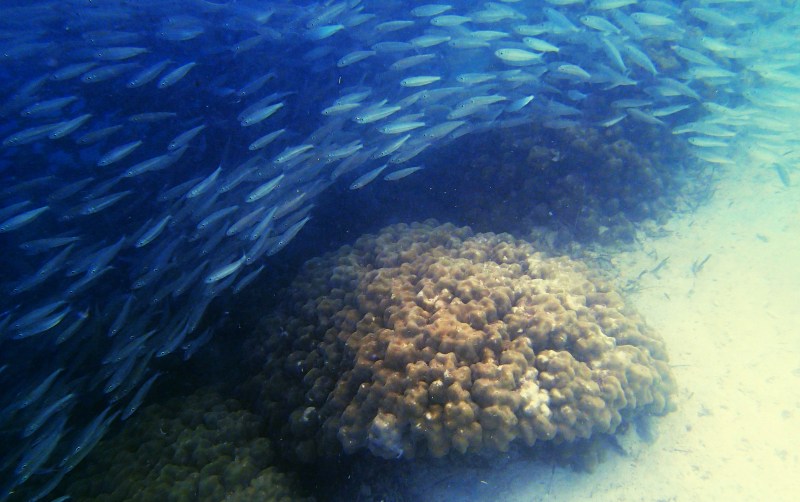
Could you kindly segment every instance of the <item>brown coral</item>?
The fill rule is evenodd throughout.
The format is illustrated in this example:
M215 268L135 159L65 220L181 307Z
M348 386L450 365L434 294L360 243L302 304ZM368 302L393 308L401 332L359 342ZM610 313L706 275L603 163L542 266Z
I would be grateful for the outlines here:
M506 451L512 442L570 441L597 433L613 433L623 421L639 414L662 414L671 410L674 385L663 342L609 285L580 263L564 257L550 258L508 235L472 234L469 229L430 223L390 226L377 235L362 237L352 246L308 263L294 282L282 313L265 320L267 362L260 377L264 411L295 458L310 461L321 455L365 449L383 458L413 457L425 454L440 457L452 452Z
M263 419L243 409L237 401L225 398L205 387L190 396L173 398L165 403L148 406L134 416L121 433L103 440L80 466L66 478L67 491L77 500L116 501L193 501L197 500L252 501L312 501L300 489L296 479L280 471L275 465L273 444L262 436Z

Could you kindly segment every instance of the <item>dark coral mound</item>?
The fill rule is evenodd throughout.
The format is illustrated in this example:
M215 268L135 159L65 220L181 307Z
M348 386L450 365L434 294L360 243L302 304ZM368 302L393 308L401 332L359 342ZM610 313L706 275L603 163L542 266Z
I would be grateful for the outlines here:
M281 472L274 466L276 458L272 442L264 437L264 419L243 409L237 401L223 398L214 392L202 390L189 397L172 399L164 404L151 405L135 415L121 433L102 441L81 466L67 481L67 491L75 500L110 501L185 501L210 500L233 502L240 501L291 501L314 500L303 496L293 478Z
M390 226L376 235L367 235L339 251L308 262L290 288L282 312L263 320L261 339L251 350L252 359L262 364L262 372L250 383L271 426L290 456L303 461L365 449L378 456L388 458L484 453L508 450L513 442L532 446L538 441L569 442L601 433L613 433L623 423L645 414L661 415L673 409L674 383L663 342L607 283L581 263L564 257L548 258L527 243L505 235L473 234L470 229L432 223Z
M322 209L309 224L320 234L334 241L345 236L377 231L376 222L412 221L431 218L469 226L479 232L507 232L518 237L529 235L533 231L553 232L551 241L564 251L578 243L616 246L634 241L638 232L664 223L678 211L694 208L714 192L714 171L687 166L688 151L680 138L625 120L619 125L608 128L573 126L553 130L536 121L508 129L500 128L461 137L448 148L432 150L421 155L418 161L428 167L424 176L413 175L394 183L392 190L380 190L378 185L371 185L355 193L343 186L343 192L329 194L322 202ZM362 215L355 223L348 215Z
M679 141L647 128L632 131L629 122L623 130L617 127L606 129L576 127L549 129L532 124L516 128L512 134L505 130L491 131L479 138L463 138L457 148L441 152L437 161L445 165L456 163L463 166L463 175L453 180L456 185L447 195L462 213L460 217L474 228L508 231L515 235L524 235L533 227L556 229L564 233L563 240L612 244L633 241L636 224L648 220L663 221L672 216L679 198L689 196L688 180L681 167L688 155ZM475 194L485 192L503 204L475 204Z

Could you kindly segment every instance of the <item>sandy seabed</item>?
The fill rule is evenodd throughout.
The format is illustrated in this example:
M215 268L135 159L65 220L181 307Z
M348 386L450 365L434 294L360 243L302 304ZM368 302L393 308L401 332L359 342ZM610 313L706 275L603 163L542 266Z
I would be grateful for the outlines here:
M632 431L619 438L624 454L612 453L591 474L529 461L513 461L488 469L429 469L408 479L408 487L419 501L469 500L498 502L547 501L800 501L800 188L783 186L772 168L755 172L727 172L709 203L666 224L667 236L643 239L637 251L619 253L612 259L621 272L620 285L657 266L665 257L669 259L657 273L641 276L641 289L630 298L649 323L665 337L679 387L677 411L655 421L656 439L646 443ZM700 270L698 266L710 254Z

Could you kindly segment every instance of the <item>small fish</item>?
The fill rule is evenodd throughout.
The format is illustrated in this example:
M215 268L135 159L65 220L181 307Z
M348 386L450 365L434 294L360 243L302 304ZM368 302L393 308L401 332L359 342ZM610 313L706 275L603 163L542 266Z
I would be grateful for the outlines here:
M666 126L666 123L650 114L637 108L632 107L626 109L626 113L632 118L641 122L649 124L654 125Z
M113 149L102 156L97 162L97 166L103 167L119 161L123 159L129 155L143 144L144 141L138 140L120 146Z
M314 144L305 144L294 147L288 147L278 155L275 157L274 162L278 164L286 163L300 155L314 148Z
M1 223L0 224L0 233L3 233L16 230L31 223L43 213L51 208L48 206L43 206L36 209L30 210L13 217Z
M407 141L412 137L409 133L398 139L393 141L377 151L372 157L374 159L385 157L390 155L399 149Z
M86 269L87 275L96 275L100 270L105 268L121 250L127 239L127 237L123 235L117 242L99 250L98 252L93 255Z
M262 136L251 143L248 148L249 150L253 151L261 149L269 145L276 139L286 131L286 129L282 128Z
M129 294L122 308L116 317L107 334L108 337L113 337L122 330L128 318L128 316L133 306L136 299L132 294Z
M705 148L725 148L729 147L729 143L725 141L719 140L712 137L698 136L694 136L687 139L687 141L692 145Z
M603 17L591 15L585 15L580 17L581 23L590 28L602 32L620 34L621 30L612 23Z
M206 124L201 124L178 135L169 143L167 148L169 151L173 151L177 150L190 142L201 132L206 128Z
M296 223L286 230L268 250L266 255L271 256L276 254L291 242L300 231L306 223L310 220L310 216L307 216Z
M350 190L355 190L360 189L367 185L381 174L381 172L385 170L388 164L385 164L368 172L356 179L350 186Z
M249 213L242 217L231 225L226 231L226 236L233 236L249 227L254 220L266 209L262 206L257 208Z
M236 211L240 207L237 205L233 205L231 206L217 210L202 220L196 225L196 229L200 231L204 230L218 221L222 219Z
M243 98L254 94L258 91L267 83L271 80L276 77L276 74L271 71L246 84L236 92L236 97Z
M19 409L24 409L40 399L49 389L59 374L60 374L65 370L62 368L58 368L47 377L23 399L19 400L16 406Z
M400 85L404 87L416 87L428 85L435 82L441 80L441 76L424 75L419 76L408 77L401 80Z
M340 97L335 100L333 104L338 105L350 103L360 103L373 92L370 88L367 90L358 92L354 92Z
M133 353L115 365L115 369L111 376L107 379L103 388L103 391L106 395L111 393L122 385L131 373L137 360L137 353Z
M732 137L736 136L736 131L725 128L713 123L703 122L695 122L687 123L672 129L672 134L679 135L677 134L695 133L707 136L720 137Z
M266 235L274 223L274 217L278 210L278 206L274 205L262 219L260 223L256 225L249 235L249 240L254 241L259 239Z
M26 328L25 330L17 332L17 333L11 337L16 340L22 339L37 335L48 331L56 326L72 311L70 307L66 307L65 309L50 316L33 325Z
M783 185L787 188L791 186L791 180L788 171L781 165L776 163L772 165L773 169L775 170L779 178Z
M138 66L136 63L122 63L94 68L81 76L81 81L84 83L90 84L102 82L118 76Z
M131 78L126 85L129 88L135 88L143 86L156 78L172 61L170 60L164 60L154 64L146 68Z
M635 12L629 16L637 23L642 26L653 27L660 27L674 24L674 20L665 16L655 14L646 12Z
M103 140L123 128L123 125L114 125L97 130L88 132L76 140L75 142L80 145L90 145Z
M3 146L16 146L28 144L47 137L52 131L61 126L62 123L54 123L31 127L10 135L3 140Z
M270 117L284 106L284 102L280 102L256 110L244 116L240 123L244 127L252 126Z
M391 156L389 162L391 164L401 164L410 160L415 157L421 153L431 145L431 142L422 142L411 147L403 150L402 149Z
M177 162L189 146L183 146L181 149L165 154L142 161L126 169L122 176L124 178L130 178L138 176L144 173L163 169Z
M70 401L71 401L76 397L74 393L69 393L40 411L38 415L24 428L22 436L25 437L29 437L33 434L54 414L64 409Z
M57 125L47 136L51 139L58 139L67 136L84 125L93 115L91 114L84 114L73 119L65 121Z
M214 172L191 188L186 194L186 199L191 199L199 196L206 192L216 181L222 171L222 167L218 167Z
M591 80L591 75L585 70L579 66L574 64L561 64L556 67L556 71L563 74L575 77L581 80L587 81Z
M701 260L696 258L692 265L691 270L694 276L701 272L705 265L711 257L713 255L709 254Z
M699 7L689 8L689 13L696 18L709 24L710 25L728 28L736 27L738 23L733 19L722 14L715 10Z
M138 123L146 123L157 122L177 117L177 113L173 112L146 112L132 115L127 119L131 122Z
M65 456L58 465L64 472L68 472L74 469L89 453L96 444L102 438L110 424L119 416L121 412L117 411L107 418L106 417L112 408L108 407L85 427Z
M65 66L55 71L50 75L50 79L56 81L63 81L75 78L87 72L98 65L98 63L90 60L89 62L77 63Z
M322 40L328 38L345 29L345 25L340 24L320 26L311 29L306 32L306 37L311 40L317 41Z
M495 51L495 55L504 62L514 64L531 64L539 61L543 55L520 49L510 48L502 48Z
M322 110L321 114L325 116L331 116L336 115L341 113L345 113L355 109L361 106L360 103L342 103L338 104L334 104Z
M632 61L652 74L657 76L658 71L651 59L642 51L637 47L627 42L623 47Z
M31 254L36 254L48 251L55 248L62 247L77 241L81 240L81 237L75 236L71 236L69 237L56 237L40 239L25 242L19 245L19 248Z
M173 219L172 215L167 215L160 220L151 228L144 233L141 238L136 241L135 246L137 248L141 248L146 246L154 240L161 234L168 223Z
M449 27L458 26L471 21L473 19L467 16L453 15L449 15L445 14L434 17L430 20L430 24L437 27Z
M325 162L328 163L334 162L351 156L360 150L365 146L358 140L337 149L329 151L325 156Z
M417 55L406 57L396 61L389 66L390 69L396 71L404 70L430 61L436 58L436 55L432 54L417 54Z
M448 35L436 35L430 34L416 37L410 40L410 42L414 47L419 48L427 48L435 46L444 43L448 42L453 38Z
M77 319L70 325L66 328L60 332L55 342L57 346L70 339L74 334L78 332L88 318L88 316L79 315Z
M354 117L353 116L353 121L361 124L365 124L375 122L384 119L402 109L400 106L390 106L388 107L363 111Z
M337 63L337 67L342 68L346 67L366 59L377 54L375 50L359 50L351 52L339 59Z
M542 39L529 36L522 39L523 43L527 46L534 50L541 52L551 52L555 53L559 52L559 48L556 46Z
M687 71L688 78L697 79L707 79L730 78L735 77L736 73L715 65L713 66L694 66Z
M239 260L223 266L215 270L205 277L204 283L211 284L224 279L239 270L245 263L247 255L243 254Z
M104 61L118 61L128 59L149 52L148 48L140 47L108 47L97 50L94 55L96 59Z
M715 65L714 61L701 53L697 51L677 45L674 45L670 47L677 55L688 62L706 66L713 66Z
M421 136L427 139L431 140L445 137L468 123L466 121L456 120L454 121L446 121L431 127L425 130L421 133Z
M416 166L397 170L385 175L383 179L386 181L396 181L406 177L418 171L423 169L423 166Z
M379 132L386 134L400 134L416 129L426 126L426 122L416 121L397 121L385 125L379 128Z
M142 403L146 395L147 394L157 378L161 376L161 372L156 372L153 376L148 379L140 388L123 410L120 419L123 421L130 417L139 407Z
M52 302L33 310L15 321L10 325L16 330L23 330L33 325L37 324L57 309L66 304L63 300L57 300L59 301Z
M259 268L251 272L242 278L234 287L233 294L238 294L255 280L266 267L262 264ZM199 347L205 343L202 336L191 342L183 347L185 351L184 360L187 360Z
M608 10L619 9L627 6L636 4L639 0L593 0L590 5L592 9L601 10Z
M55 98L35 103L27 107L20 112L21 115L27 117L52 113L58 111L72 103L78 100L78 96L65 96L67 97Z
M491 73L462 73L457 76L456 79L457 82L467 85L474 85L496 79L498 75Z
M197 62L189 62L175 69L168 73L158 82L157 87L160 89L164 89L174 85L186 76L190 70L196 66Z
M430 17L437 16L443 13L452 9L452 5L446 4L425 4L414 8L410 11L412 16L419 17Z
M655 117L669 116L682 111L690 108L692 106L688 104L680 104L661 108L653 110L651 114Z
M67 420L67 416L62 416L43 437L37 438L36 442L27 450L15 469L13 473L17 476L16 481L19 484L25 483L47 460L51 455L62 438Z
M113 205L120 200L133 192L129 190L119 192L100 198L92 200L82 205L78 213L85 216L95 214Z

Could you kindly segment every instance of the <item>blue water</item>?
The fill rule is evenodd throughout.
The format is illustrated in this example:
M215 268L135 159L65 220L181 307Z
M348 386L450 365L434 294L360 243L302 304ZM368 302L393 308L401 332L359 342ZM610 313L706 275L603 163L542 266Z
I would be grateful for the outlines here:
M540 240L550 252L579 254L585 246L631 246L643 224L661 226L678 212L705 204L715 181L747 151L787 188L792 182L794 153L791 112L778 106L796 96L799 79L791 56L764 57L792 45L794 5L783 2L510 2L451 2L421 10L419 2L287 2L182 0L126 2L65 1L4 2L0 24L0 247L3 251L0 305L0 439L0 500L46 500L71 493L63 479L79 475L83 459L101 439L119 434L147 405L212 384L235 387L246 333L285 297L285 289L303 263L391 224L434 219L473 229ZM256 142L273 131L276 137L263 147Z

